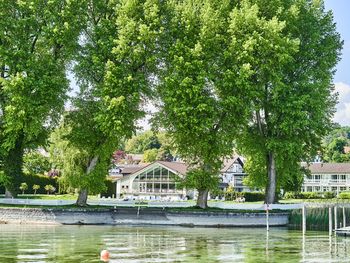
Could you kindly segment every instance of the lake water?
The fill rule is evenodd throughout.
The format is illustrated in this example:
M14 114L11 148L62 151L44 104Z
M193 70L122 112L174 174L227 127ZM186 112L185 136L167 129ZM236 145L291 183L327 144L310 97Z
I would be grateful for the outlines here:
M272 228L268 234L263 228L254 229L250 228L192 228L170 227L82 226L36 226L14 225L0 225L0 262L8 263L15 262L100 262L99 256L100 250L107 249L111 254L110 262L122 263L133 262L201 262L205 263L226 262L316 262L350 262L350 238L336 237L330 238L327 232L310 232L303 238L300 231L290 230L283 228Z

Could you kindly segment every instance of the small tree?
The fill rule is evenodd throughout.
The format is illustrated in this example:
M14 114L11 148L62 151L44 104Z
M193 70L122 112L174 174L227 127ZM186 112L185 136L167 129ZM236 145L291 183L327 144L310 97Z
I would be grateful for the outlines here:
M27 183L24 182L23 184L22 182L19 188L22 192L23 195L24 193L24 191L28 189L28 187Z
M45 187L44 187L47 192L48 196L51 192L52 193L56 190L55 187L54 187L51 185L45 185Z
M40 188L40 185L38 185L34 184L32 187L32 188L34 191L34 195L36 195L37 190L41 189Z

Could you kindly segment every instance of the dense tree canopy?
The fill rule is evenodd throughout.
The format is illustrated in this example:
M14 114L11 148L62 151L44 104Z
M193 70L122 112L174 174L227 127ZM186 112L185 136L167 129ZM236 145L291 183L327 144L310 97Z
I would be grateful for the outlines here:
M136 131L136 120L144 114L141 107L143 96L147 94L150 86L147 73L154 63L153 53L159 17L157 2L152 0L138 1L124 1L110 1L106 3L99 1L88 1L87 5L88 14L79 53L76 57L76 66L74 70L80 86L79 96L73 100L73 109L65 115L63 126L63 138L67 139L67 144L62 179L71 186L79 189L78 205L86 205L88 191L94 192L101 191L110 163L112 154L124 138L129 137Z
M325 12L322 1L286 1L242 0L238 8L232 14L231 34L236 44L236 57L241 64L249 68L249 72L244 80L254 92L255 96L251 100L252 117L250 127L244 132L240 142L244 154L250 157L251 164L247 165L247 171L251 177L264 182L266 186L267 197L266 202L271 203L276 201L276 191L290 182L294 176L300 177L299 162L303 160L309 160L316 155L323 137L332 128L332 119L336 98L333 92L332 78L342 44L339 35L336 31L331 12Z
M1 169L5 178L5 186L12 195L16 195L22 171L23 155L25 149L43 143L50 129L55 123L63 107L69 85L66 76L67 62L71 58L80 30L79 18L81 10L79 1L63 1L59 0L47 1L22 1L2 0L0 7L0 14L2 18L0 22L0 111L1 115L0 130L0 156L2 165Z
M324 138L322 143L323 145L323 150L322 159L326 162L350 162L350 127L338 127L333 129L331 133Z
M231 70L234 59L228 53L230 42L227 31L228 25L227 20L231 6L230 1L169 1L167 31L161 44L164 50L162 54L162 65L160 69L160 84L158 90L161 102L159 106L160 110L159 120L172 139L180 157L191 165L191 171L186 177L184 184L190 188L196 188L199 192L197 206L206 207L208 191L217 187L219 171L224 157L232 154L233 148L233 142L239 128L245 125L247 120L245 94L243 85L237 85L239 80L231 81L237 73L235 68Z

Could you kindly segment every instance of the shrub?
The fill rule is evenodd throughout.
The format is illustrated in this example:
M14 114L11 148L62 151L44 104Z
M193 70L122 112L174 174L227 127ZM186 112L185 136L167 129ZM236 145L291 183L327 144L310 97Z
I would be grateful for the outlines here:
M294 199L298 198L298 193L296 196L295 192L287 192L286 194L285 192L284 199Z
M339 198L342 199L350 199L350 192L342 192L339 194Z
M23 182L23 184L22 182L19 188L22 192L23 195L24 193L26 189L27 191L28 187L27 183Z
M305 199L318 199L323 197L319 194L321 193L315 192L304 192L300 193L300 198Z
M250 202L258 201L262 201L265 200L265 193L261 192L242 192L241 194L245 199L245 201Z
M331 199L336 197L336 193L334 192L324 192L324 193L323 197L327 199Z
M40 185L34 184L32 187L32 188L34 191L34 195L36 195L37 190L41 188Z
M110 180L106 179L105 181L106 189L105 191L101 192L101 196L108 197L112 197L114 196L116 192L114 191L116 191L115 187L115 183L114 183Z
M53 193L56 189L54 186L50 185L45 185L44 189L47 191L47 194Z
M22 180L26 182L28 185L28 189L33 189L34 191L36 190L32 187L35 185L39 185L40 187L37 189L36 194L43 194L47 193L44 188L45 185L51 185L57 189L58 189L58 185L57 178L53 178L48 176L40 175L23 174Z

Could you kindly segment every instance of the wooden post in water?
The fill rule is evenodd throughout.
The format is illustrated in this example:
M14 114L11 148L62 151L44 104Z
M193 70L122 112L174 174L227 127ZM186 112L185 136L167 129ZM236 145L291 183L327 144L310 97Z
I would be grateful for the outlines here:
M306 210L305 203L302 208L302 232L304 236L306 232Z
M334 229L337 229L338 227L337 212L337 206L334 206Z
M266 230L269 231L269 204L265 204L266 214Z
M343 209L343 227L346 227L346 219L345 208L344 205L342 211Z
M331 237L332 233L332 207L329 207L329 234Z

